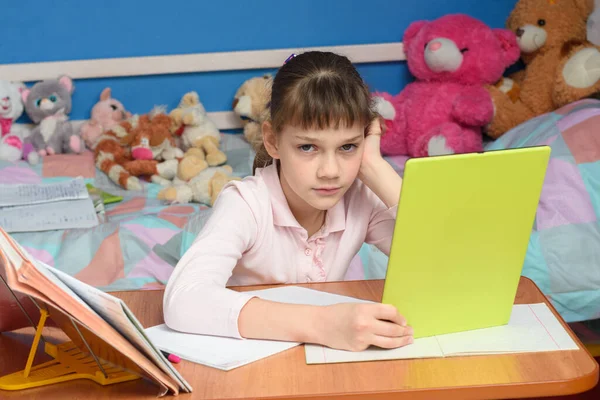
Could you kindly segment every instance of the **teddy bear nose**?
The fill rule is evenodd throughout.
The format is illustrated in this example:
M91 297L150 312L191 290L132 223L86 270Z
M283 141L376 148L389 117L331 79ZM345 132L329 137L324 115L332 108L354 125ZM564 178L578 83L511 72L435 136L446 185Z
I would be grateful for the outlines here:
M428 47L430 51L435 51L439 50L442 46L442 42L441 44L439 41L435 41L431 43L430 43Z
M516 31L517 38L518 37L522 37L522 36L525 32L525 30L521 28L518 28Z

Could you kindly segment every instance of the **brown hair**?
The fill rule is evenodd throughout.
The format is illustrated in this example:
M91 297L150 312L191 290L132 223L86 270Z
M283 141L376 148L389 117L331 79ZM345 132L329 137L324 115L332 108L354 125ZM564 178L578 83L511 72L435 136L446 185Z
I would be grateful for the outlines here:
M358 123L366 128L375 116L369 90L359 74L348 58L331 52L309 51L293 57L279 69L273 81L270 106L270 120L273 130L277 135L286 126L295 126L304 129L317 129L338 128L342 125L348 127ZM253 170L267 166L273 162L263 143L259 149L254 160Z

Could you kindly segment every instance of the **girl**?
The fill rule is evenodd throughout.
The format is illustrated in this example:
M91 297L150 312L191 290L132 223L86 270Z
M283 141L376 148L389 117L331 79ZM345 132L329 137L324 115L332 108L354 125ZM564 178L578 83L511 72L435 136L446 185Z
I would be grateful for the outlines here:
M351 260L365 241L389 254L402 180L382 157L379 148L381 130L378 119L372 110L369 90L347 57L325 52L309 52L289 58L274 77L270 107L271 119L263 124L263 149L256 154L254 176L229 183L222 191L205 226L176 267L167 285L164 300L165 323L172 329L192 333L243 338L255 338L316 343L339 349L358 351L373 345L385 348L396 348L412 342L412 330L393 306L381 304L339 304L325 307L276 303L231 290L225 286L310 282L343 280Z

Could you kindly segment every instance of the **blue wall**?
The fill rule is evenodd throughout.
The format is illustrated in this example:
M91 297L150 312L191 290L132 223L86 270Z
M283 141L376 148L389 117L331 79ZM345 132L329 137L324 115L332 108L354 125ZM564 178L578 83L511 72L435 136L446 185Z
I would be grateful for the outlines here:
M146 0L142 1L126 0L65 0L45 1L21 0L2 6L0 18L0 64L11 63L178 54L224 51L359 44L401 41L404 30L412 22L419 19L433 19L448 13L467 13L494 27L501 27L517 0L253 0L249 1L203 0ZM71 119L86 119L104 86L113 87L113 95L122 101L129 110L138 113L148 112L154 105L164 104L171 108L176 106L181 96L189 90L196 90L208 111L228 111L235 91L242 81L266 71L246 71L82 80L76 80ZM387 63L383 65L362 65L358 68L372 89L397 93L411 77L403 63Z

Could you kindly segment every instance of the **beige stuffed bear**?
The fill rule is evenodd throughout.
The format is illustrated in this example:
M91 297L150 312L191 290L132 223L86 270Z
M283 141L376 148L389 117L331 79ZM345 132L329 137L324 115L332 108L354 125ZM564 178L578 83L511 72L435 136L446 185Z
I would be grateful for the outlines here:
M173 123L171 130L176 137L178 137L179 145L184 151L194 147L202 151L203 157L209 166L216 166L224 164L227 160L226 156L220 149L220 133L216 125L208 116L196 92L189 92L184 95L180 102L179 106L170 113ZM199 156L201 153L195 153Z
M270 117L270 112L269 105L271 97L271 90L273 79L271 75L267 74L260 77L255 77L246 81L240 86L235 95L232 105L235 114L241 118L244 129L244 136L256 152L262 144L262 123Z
M504 79L502 85L488 88L492 98L495 112L492 122L486 129L488 137L496 138L518 125L528 120L600 91L600 46L596 46L586 40L586 22L593 10L594 0L518 0L506 22L506 27L516 33L517 39L526 68L512 75L510 79ZM518 87L517 96L510 97L511 89Z
M188 181L180 179L179 175L173 180L173 185L160 191L157 197L161 200L165 200L172 204L177 203L183 204L184 203L195 202L213 206L219 194L226 183L233 180L240 180L240 177L231 176L232 172L232 167L228 165L217 167L210 167L202 169L198 174L194 175L194 169L192 168L186 172L193 177ZM194 155L188 154L184 159L193 159Z

